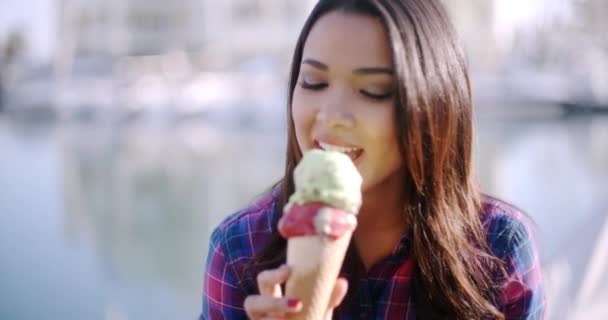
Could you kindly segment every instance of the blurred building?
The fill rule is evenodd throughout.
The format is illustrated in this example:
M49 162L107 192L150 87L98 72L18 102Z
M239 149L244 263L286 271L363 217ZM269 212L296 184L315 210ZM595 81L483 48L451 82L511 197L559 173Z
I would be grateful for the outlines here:
M106 108L138 110L163 109L161 118L171 114L186 112L199 112L202 104L221 106L236 100L251 101L251 97L237 97L248 90L228 93L217 88L233 88L242 84L260 82L248 77L254 73L265 77L262 81L266 87L270 82L275 91L284 87L276 80L282 77L301 26L316 1L288 0L236 0L216 1L186 0L171 2L156 0L101 1L63 0L58 9L59 39L53 68L55 88L52 99L56 107L63 109L81 108L84 99L89 104L100 104ZM279 92L265 96L278 96ZM228 72L240 74L217 74Z
M574 1L570 0L461 0L444 2L449 9L466 45L470 65L474 75L475 91L484 102L515 99L553 104L571 103L594 107L608 107L608 31L608 20L602 18L608 15L608 2L603 0Z
M76 56L85 55L105 55L155 54L174 48L200 48L203 40L200 36L200 25L202 10L200 1L184 0L172 2L149 0L139 0L119 1L115 0L101 1L62 0L59 5L59 38L72 46L61 46L58 50L63 52L73 50Z
M105 1L61 0L59 7L59 37L63 44L72 44L72 47L63 45L58 48L59 51L73 50L75 55L105 54L122 55L149 55L158 54L177 49L188 50L204 50L210 48L221 48L230 49L229 55L235 50L248 53L254 50L273 48L284 49L287 42L294 42L293 36L301 26L298 22L303 21L315 1L289 0L227 0L223 1L203 0L184 0L169 2L158 0L109 0Z
M254 81L247 78L256 73L266 76L262 87L272 86L278 92L284 89L284 81L297 34L316 0L185 0L169 2L157 0L43 0L52 10L44 10L45 14L52 15L50 31L54 53L51 61L35 62L52 66L38 69L33 63L11 68L19 71L3 78L10 105L38 106L51 103L56 108L104 105L108 108L144 109L143 105L181 104L197 113L201 103L214 106L223 105L215 98L227 95L211 88L218 87L229 88ZM477 102L494 110L506 110L505 106L527 101L538 101L542 104L558 105L571 103L608 106L608 19L608 2L601 0L445 0L446 4L465 42ZM250 97L241 97L241 101L251 101ZM201 94L200 86L209 89ZM6 75L10 67L2 67ZM225 75L229 71L239 75Z

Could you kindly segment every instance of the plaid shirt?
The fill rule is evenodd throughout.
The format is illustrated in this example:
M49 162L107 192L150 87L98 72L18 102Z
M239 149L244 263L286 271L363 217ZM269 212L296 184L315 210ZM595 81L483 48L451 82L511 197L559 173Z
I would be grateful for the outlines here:
M256 282L252 274L245 273L243 268L263 247L271 235L273 217L277 212L273 196L266 196L247 208L229 216L212 233L205 274L201 319L247 319L243 306L245 297L252 294L257 294ZM522 214L512 207L493 198L484 197L482 221L486 232L489 245L493 253L508 264L508 279L501 281L502 287L498 297L498 306L508 319L543 319L545 307L544 293L540 266L534 240L528 227L522 218ZM415 319L415 307L411 294L411 287L414 268L413 260L409 254L409 237L407 232L403 237L391 255L383 259L360 277L358 300L346 313L341 315L344 319Z

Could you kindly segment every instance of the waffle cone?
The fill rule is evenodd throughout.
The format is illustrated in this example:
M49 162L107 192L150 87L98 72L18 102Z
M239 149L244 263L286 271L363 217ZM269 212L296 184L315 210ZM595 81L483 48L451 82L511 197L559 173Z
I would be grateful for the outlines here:
M287 248L287 263L291 270L291 274L286 284L286 296L293 299L299 299L303 304L303 310L289 319L302 320L323 320L328 307L330 297L341 268L344 258L352 236L352 232L347 232L336 240L320 235L302 236L289 238Z

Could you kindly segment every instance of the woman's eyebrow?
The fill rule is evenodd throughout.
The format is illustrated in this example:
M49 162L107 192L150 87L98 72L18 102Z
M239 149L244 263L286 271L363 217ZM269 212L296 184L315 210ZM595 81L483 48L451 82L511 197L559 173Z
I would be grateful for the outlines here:
M359 68L354 70L353 73L357 75L363 75L380 74L384 74L393 75L393 70L389 68L381 67L367 67L363 68Z
M353 70L353 74L358 75L363 75L384 74L393 75L394 71L390 68L382 67L363 67L365 68L360 68ZM329 67L325 64L319 61L307 58L302 61L302 64L306 64L323 71L329 70Z
M326 71L330 68L325 64L323 63L313 59L307 58L302 61L302 64L307 64L318 69L325 71Z

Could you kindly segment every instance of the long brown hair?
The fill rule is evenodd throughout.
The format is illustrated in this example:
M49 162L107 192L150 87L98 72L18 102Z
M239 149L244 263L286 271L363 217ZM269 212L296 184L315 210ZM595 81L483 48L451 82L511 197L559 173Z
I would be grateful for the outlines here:
M297 143L291 112L291 104L300 69L305 42L314 23L323 15L335 10L351 14L367 15L380 18L389 36L393 57L393 64L398 85L396 104L396 122L406 173L404 181L407 203L403 213L411 228L412 238L411 254L416 264L414 291L417 313L421 319L458 319L505 318L495 304L496 287L492 275L505 275L504 264L490 253L480 219L480 197L472 171L472 105L469 79L463 51L445 10L439 0L320 0L311 13L302 30L294 52L289 83L287 156L284 177L278 184L281 190L274 209L283 207L294 190L293 171L302 155ZM272 237L263 250L256 254L251 264L255 274L265 269L275 267L285 261L286 241L277 233L276 226L280 215L276 213ZM342 270L355 270L358 256L352 244ZM354 277L349 281L351 286L345 302L339 309L346 307L355 293L358 280Z

